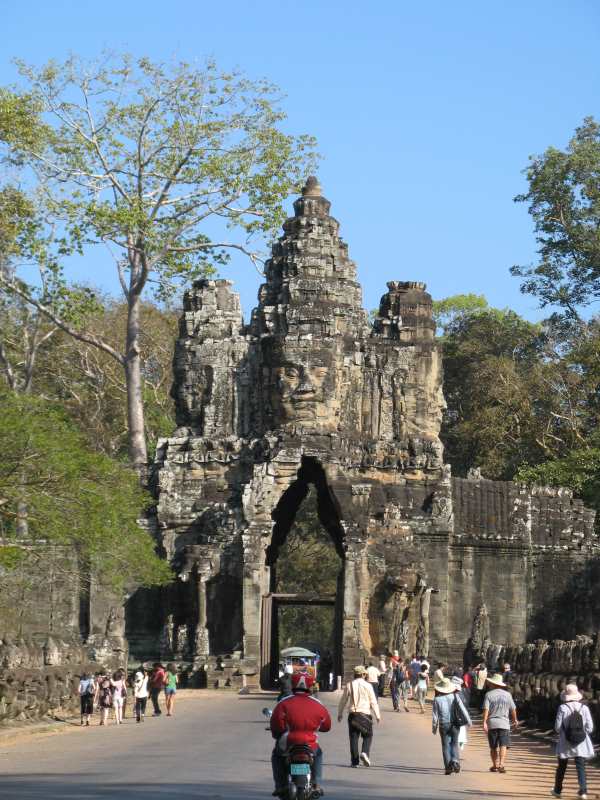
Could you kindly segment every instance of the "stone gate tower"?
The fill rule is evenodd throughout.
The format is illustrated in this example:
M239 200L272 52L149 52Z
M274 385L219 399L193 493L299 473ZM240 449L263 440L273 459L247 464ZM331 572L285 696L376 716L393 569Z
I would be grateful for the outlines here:
M266 280L249 324L243 322L239 301L226 280L200 281L186 293L174 363L178 430L159 444L155 469L157 533L180 578L164 605L162 653L209 669L209 675L267 681L272 659L273 566L296 513L312 483L317 491L319 516L343 560L336 599L337 673L347 673L357 659L393 649L460 656L477 603L498 592L499 579L473 591L473 577L461 567L467 546L471 570L479 570L481 527L481 497L502 495L501 485L482 480L470 488L454 484L444 463L439 431L444 406L440 354L436 341L431 299L421 282L390 282L372 326L364 310L355 267L316 179L310 177L266 265ZM509 539L505 598L519 607L495 638L524 640L527 630L527 588L513 586L513 562L528 571L531 529L531 495L518 488L505 502L512 510L493 540ZM575 524L588 544L592 533L589 513L571 499L553 514L561 531ZM466 545L454 522L453 495L473 530Z

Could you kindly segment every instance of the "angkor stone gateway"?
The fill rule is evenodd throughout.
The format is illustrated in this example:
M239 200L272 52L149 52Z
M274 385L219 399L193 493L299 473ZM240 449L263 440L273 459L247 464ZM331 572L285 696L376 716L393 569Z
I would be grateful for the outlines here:
M494 642L520 643L546 632L544 617L599 550L594 532L594 514L564 490L531 490L513 483L451 478L439 436L444 404L440 350L436 342L431 299L423 283L390 281L372 325L364 308L355 269L317 180L310 178L266 266L266 280L249 324L244 324L237 295L227 280L201 281L186 293L175 357L175 395L178 427L172 437L159 442L154 475L157 535L179 575L177 586L153 606L147 593L130 602L130 643L134 652L175 657L209 673L209 681L268 685L278 655L273 620L280 602L329 602L315 591L310 597L279 596L274 589L278 554L310 485L316 490L320 521L331 537L342 563L335 598L335 674L343 674L366 656L395 649L406 655L416 650L460 662L477 610L486 603ZM575 633L593 632L595 624L583 614Z

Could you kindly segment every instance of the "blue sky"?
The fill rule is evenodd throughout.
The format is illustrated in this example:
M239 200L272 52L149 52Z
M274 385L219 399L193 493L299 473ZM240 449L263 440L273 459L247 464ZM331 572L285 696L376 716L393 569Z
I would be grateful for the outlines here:
M530 263L536 250L527 209L511 200L524 186L522 171L530 154L540 153L550 144L562 147L586 114L600 117L600 5L594 0L530 0L495 2L394 2L240 1L213 2L178 0L40 1L2 4L3 54L0 60L0 82L14 81L13 55L37 63L73 52L92 57L107 47L157 59L215 57L224 68L241 67L251 78L266 77L285 90L290 131L315 134L322 154L321 182L359 270L367 309L376 306L388 280L425 280L435 299L459 292L483 293L494 306L508 306L531 318L540 316L533 299L520 295L517 281L507 272L513 263ZM247 314L254 304L260 279L248 263L236 260L223 274L234 279ZM117 291L111 265L103 254L74 267L74 275L89 277L92 264L95 284Z

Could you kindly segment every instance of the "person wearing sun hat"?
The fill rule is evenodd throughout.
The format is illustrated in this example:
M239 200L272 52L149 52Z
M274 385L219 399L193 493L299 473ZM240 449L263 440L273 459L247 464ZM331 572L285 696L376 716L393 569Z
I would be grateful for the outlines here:
M453 707L456 702L458 715L464 720L466 725L471 725L471 719L467 710L458 693L459 687L448 678L443 678L434 684L435 694L433 703L432 726L432 732L435 736L439 728L443 758L446 775L460 772L460 759L459 738L461 726L456 724L455 716L453 712Z
M351 758L351 766L357 768L361 762L366 767L371 766L370 753L373 737L372 717L376 716L377 722L381 723L381 715L375 692L372 685L366 680L367 676L365 666L359 665L354 667L354 679L345 686L338 708L338 722L342 721L344 710L348 705L348 724ZM359 741L362 736L362 745L359 753Z
M555 722L555 730L559 735L556 750L558 761L554 787L551 791L551 795L555 797L561 797L563 783L569 759L573 758L576 766L579 788L578 796L584 800L588 797L585 764L585 760L595 757L594 748L590 738L594 726L589 708L581 702L583 698L576 684L568 684L561 694L561 704L558 710Z
M487 684L488 690L485 696L483 706L483 728L488 737L492 764L490 772L506 773L505 763L508 749L510 745L510 736L511 722L514 727L518 726L516 707L513 699L504 682L501 673L495 673L487 677Z

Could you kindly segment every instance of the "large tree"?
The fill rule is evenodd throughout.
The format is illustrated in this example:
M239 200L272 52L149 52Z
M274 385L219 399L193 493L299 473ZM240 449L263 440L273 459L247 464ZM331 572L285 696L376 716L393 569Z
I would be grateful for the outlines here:
M535 296L542 307L557 306L564 317L573 320L579 316L581 308L600 300L600 124L588 116L563 151L551 146L541 155L532 157L527 171L528 191L516 197L516 201L527 203L534 222L538 247L538 263L531 266L516 266L511 269L513 274L522 278L521 291Z
M5 272L0 274L0 285L32 303L65 332L104 351L123 367L126 378L130 460L142 472L147 462L143 393L143 367L140 352L142 298L150 286L161 298L169 295L178 283L209 274L235 250L242 252L257 264L259 256L254 240L274 236L283 218L283 202L299 185L314 164L314 141L309 137L288 135L282 128L285 117L279 106L279 90L264 81L251 81L240 75L223 73L211 62L201 69L185 64L167 66L125 56L88 64L74 57L61 64L51 62L38 69L20 64L26 86L0 96L0 137L5 142L7 156L32 176L47 218L60 231L59 252L86 252L91 245L103 245L101 252L115 267L128 310L124 340L118 348L87 330L80 320L66 319L45 304L32 289ZM52 281L68 298L69 290L62 277L60 259L41 266L52 273Z
M3 455L0 466L0 566L11 571L21 559L44 559L49 548L62 548L77 555L81 581L93 577L111 589L120 592L135 585L152 585L168 582L171 573L168 565L155 554L155 544L150 534L138 525L138 519L152 500L140 487L136 475L130 469L90 449L81 434L61 409L39 398L2 391L0 395L0 449ZM28 538L25 542L15 531L20 504L24 499L28 510ZM67 578L72 569L71 561L62 560Z

